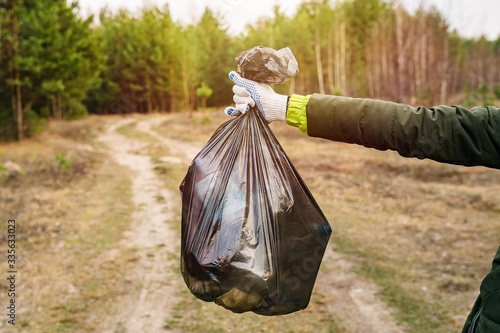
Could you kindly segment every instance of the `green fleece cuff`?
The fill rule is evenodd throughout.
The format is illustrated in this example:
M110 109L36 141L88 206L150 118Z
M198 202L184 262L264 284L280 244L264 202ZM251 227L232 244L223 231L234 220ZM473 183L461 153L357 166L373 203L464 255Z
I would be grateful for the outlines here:
M286 118L286 123L292 126L297 127L303 132L307 133L307 124L306 107L310 99L311 95L304 96L293 94L290 98Z

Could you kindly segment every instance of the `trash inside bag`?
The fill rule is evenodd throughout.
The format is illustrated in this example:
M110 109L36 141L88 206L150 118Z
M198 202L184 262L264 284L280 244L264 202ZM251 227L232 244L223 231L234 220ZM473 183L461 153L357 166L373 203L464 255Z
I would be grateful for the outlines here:
M291 50L287 47L276 51L272 48L260 46L257 46L253 48L242 52L235 58L238 65L237 71L242 77L262 83L275 84L282 84L299 72L298 64Z
M181 271L186 284L195 296L205 301L212 301L236 313L250 311L264 315L280 315L303 309L308 305L319 267L331 233L330 225L259 111L253 107L249 112L223 124L191 163L186 176L181 185L182 209Z

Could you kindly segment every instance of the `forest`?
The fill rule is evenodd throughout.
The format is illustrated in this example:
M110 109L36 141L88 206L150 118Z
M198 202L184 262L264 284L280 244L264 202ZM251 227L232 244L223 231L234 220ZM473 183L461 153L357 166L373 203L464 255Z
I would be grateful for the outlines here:
M247 27L244 33L234 36L228 33L219 13L206 9L201 18L193 24L183 25L173 20L168 6L161 7L149 6L139 13L122 10L114 13L105 8L100 12L98 23L91 17L84 18L77 2L69 3L65 0L42 1L36 0L0 0L0 139L5 140L21 140L41 130L48 119L75 119L90 114L118 114L164 112L184 112L226 105L231 102L231 83L226 74L236 68L235 55L258 44L278 49L289 45L298 60L300 73L286 84L275 88L282 93L310 94L315 92L356 97L385 99L409 104L430 106L439 104L458 103L468 106L494 104L500 97L500 37L493 41L484 38L466 39L448 27L446 20L437 10L419 10L412 14L390 1L378 0L305 0L292 16L286 16L276 5L273 15Z

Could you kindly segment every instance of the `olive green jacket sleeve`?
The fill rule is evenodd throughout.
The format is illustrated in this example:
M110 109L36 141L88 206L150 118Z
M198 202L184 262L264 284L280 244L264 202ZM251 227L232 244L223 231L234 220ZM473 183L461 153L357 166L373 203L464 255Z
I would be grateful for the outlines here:
M306 106L307 126L308 135L332 140L358 144L382 150L391 149L406 157L428 158L441 162L470 166L479 165L496 168L500 168L500 109L493 107L477 107L469 109L458 106L438 106L430 108L414 108L408 105L369 99L362 99L314 94L309 99Z

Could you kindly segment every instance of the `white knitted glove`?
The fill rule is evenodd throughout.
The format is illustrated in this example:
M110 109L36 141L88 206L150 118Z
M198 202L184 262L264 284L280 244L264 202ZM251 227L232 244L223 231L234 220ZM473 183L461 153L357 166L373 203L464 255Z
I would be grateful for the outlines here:
M243 78L235 72L231 71L228 77L236 84L233 88L234 95L233 99L236 104L235 107L227 107L224 112L230 116L243 114L247 112L251 106L257 105L258 108L266 120L270 122L277 120L282 121L286 121L286 112L288 96L275 93L273 89L267 84L257 82Z

